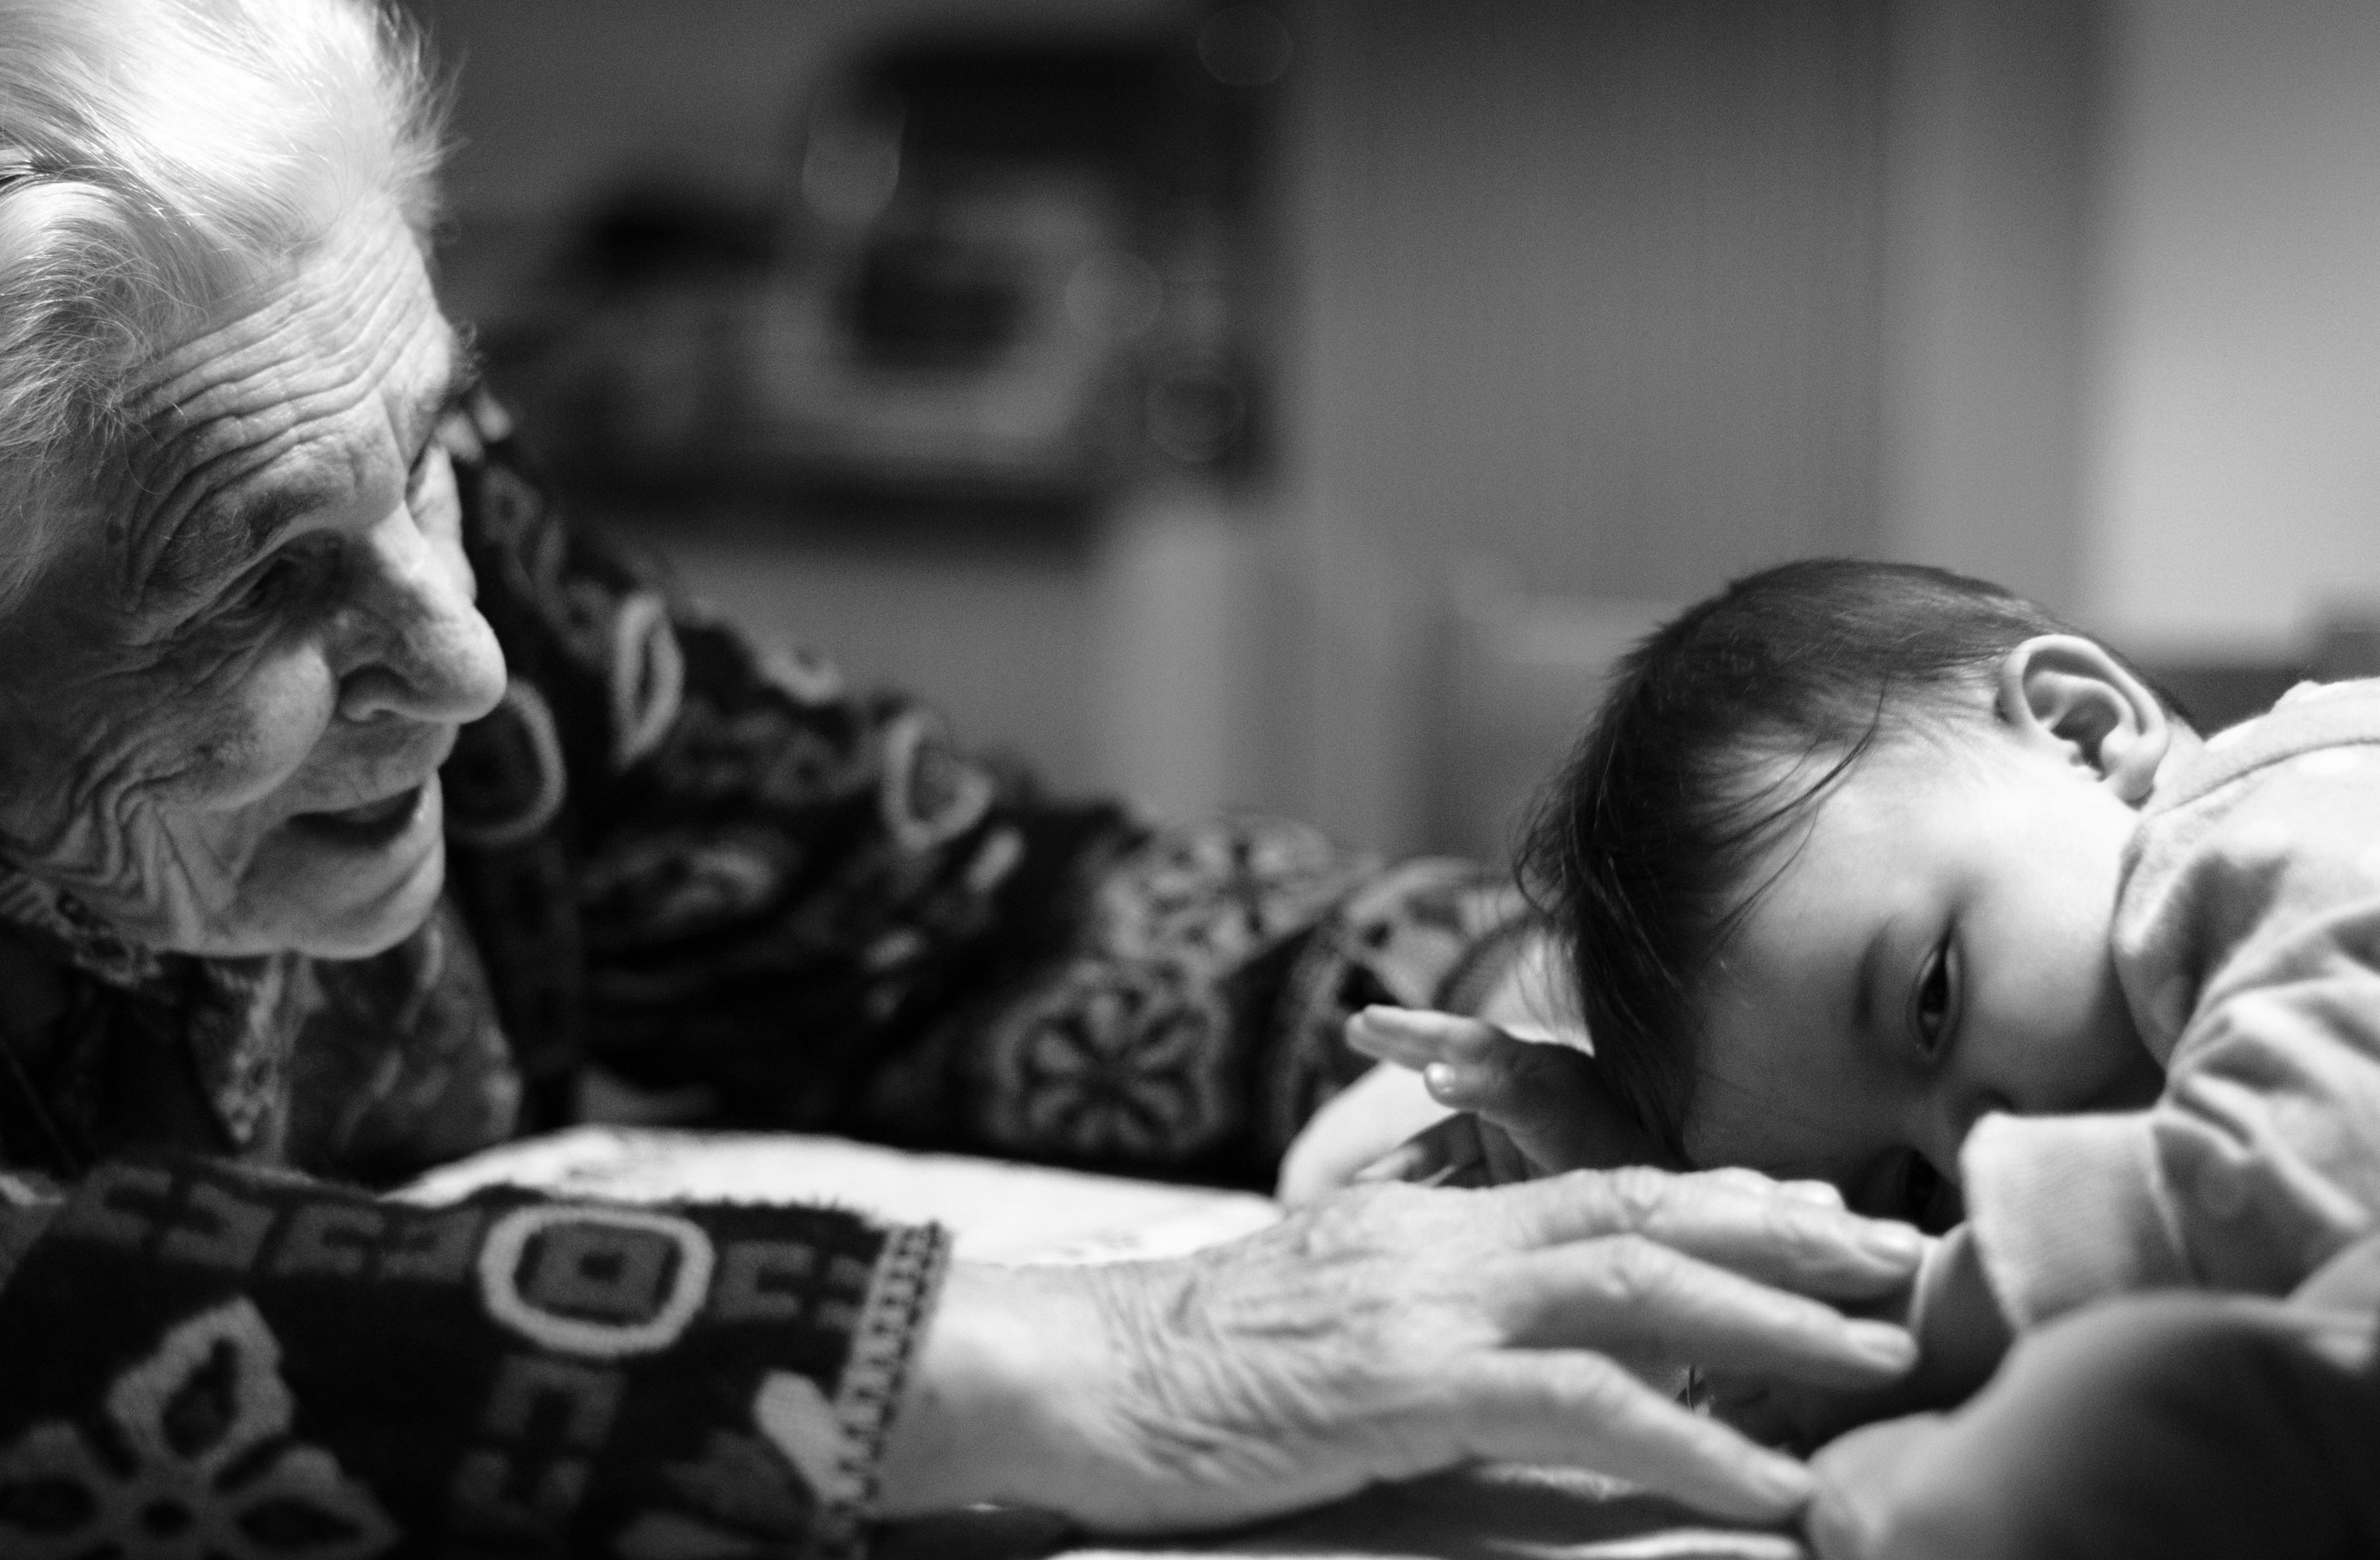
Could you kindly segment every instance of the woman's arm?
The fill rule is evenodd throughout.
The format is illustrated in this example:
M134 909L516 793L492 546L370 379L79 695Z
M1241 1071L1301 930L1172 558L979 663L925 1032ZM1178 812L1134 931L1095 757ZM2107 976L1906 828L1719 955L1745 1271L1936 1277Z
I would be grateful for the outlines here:
M481 604L507 650L516 690L499 714L466 731L446 774L452 873L548 1122L586 1059L720 1124L837 1131L899 1141L1261 1184L1305 1117L1364 1067L1339 1035L1347 1014L1370 1001L1470 1007L1496 983L1523 926L1518 899L1497 876L1459 862L1369 862L1284 821L1244 817L1159 827L1111 802L1048 797L1017 770L967 751L913 699L851 689L824 662L767 651L685 603L616 546L560 521L490 408L459 436L456 466Z
M1648 1349L1844 1386L1889 1379L1909 1363L1907 1335L1791 1292L1858 1299L1905 1282L1915 1253L1904 1232L1720 1178L1594 1174L1479 1193L1380 1187L1302 1213L1265 1234L1186 1260L1095 1267L942 1269L940 1236L821 1210L740 1206L620 1207L498 1191L443 1209L398 1205L278 1172L173 1158L101 1166L60 1205L9 1204L0 1228L34 1233L0 1298L0 1553L141 1551L152 1537L211 1527L310 1535L340 1552L437 1555L512 1547L589 1554L849 1548L864 1512L895 1517L987 1500L1049 1506L1099 1529L1139 1531L1232 1523L1478 1458L1562 1462L1626 1476L1729 1516L1778 1519L1806 1499L1806 1473L1650 1393L1602 1351Z
M515 1551L572 1554L840 1552L855 1544L886 1429L944 1262L939 1231L881 1227L837 1210L712 1205L630 1207L563 1201L504 1188L449 1207L410 1207L277 1171L178 1157L102 1164L58 1202L37 1195L0 1207L0 1251L22 1249L0 1299L0 1554L151 1554L164 1539L227 1535L211 1548L400 1556Z

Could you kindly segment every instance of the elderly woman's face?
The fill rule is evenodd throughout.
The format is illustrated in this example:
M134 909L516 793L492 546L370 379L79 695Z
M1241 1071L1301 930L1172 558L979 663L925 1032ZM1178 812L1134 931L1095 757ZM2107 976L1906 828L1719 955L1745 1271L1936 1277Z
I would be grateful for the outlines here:
M27 599L0 627L0 854L76 896L125 933L157 947L219 955L293 949L336 957L369 954L403 937L429 911L443 881L441 813L436 775L460 725L493 707L504 681L502 655L473 603L451 467L433 433L455 397L462 358L404 226L392 217L355 221L294 277L148 364L136 380L133 408L147 433L124 468L101 477L96 508L76 524Z

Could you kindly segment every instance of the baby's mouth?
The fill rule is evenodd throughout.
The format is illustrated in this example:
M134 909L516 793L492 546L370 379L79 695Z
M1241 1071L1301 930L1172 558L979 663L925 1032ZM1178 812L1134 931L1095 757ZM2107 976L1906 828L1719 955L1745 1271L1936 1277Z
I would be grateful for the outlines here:
M417 785L391 796L345 809L298 814L292 820L293 824L345 843L368 847L387 844L405 832L420 805L424 787Z

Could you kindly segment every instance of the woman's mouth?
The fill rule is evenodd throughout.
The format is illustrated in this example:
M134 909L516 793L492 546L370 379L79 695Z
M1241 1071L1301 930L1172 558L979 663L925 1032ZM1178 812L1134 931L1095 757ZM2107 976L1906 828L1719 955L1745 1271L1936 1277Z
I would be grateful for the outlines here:
M418 813L425 786L416 785L397 794L346 809L297 814L291 823L343 844L364 848L384 847L404 834Z

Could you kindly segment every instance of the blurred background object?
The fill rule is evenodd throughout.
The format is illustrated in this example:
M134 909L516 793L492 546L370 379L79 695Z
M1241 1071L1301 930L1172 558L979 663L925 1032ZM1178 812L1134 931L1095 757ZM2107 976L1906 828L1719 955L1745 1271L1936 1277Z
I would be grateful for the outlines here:
M858 45L791 104L776 178L745 201L644 178L595 200L544 265L544 277L488 342L566 466L584 480L675 498L700 489L1057 505L1093 501L1174 464L1216 474L1249 455L1257 383L1245 295L1259 275L1249 227L1258 97L1229 84L1168 30L1024 39L989 29L987 21ZM1255 68L1233 53L1228 27L1216 55L1240 81ZM1191 37L1217 37L1227 10Z
M442 281L581 512L643 540L766 638L816 644L855 674L934 696L972 739L1018 747L1062 787L1119 787L1168 811L1258 804L1384 849L1494 849L1534 775L1576 734L1616 634L1750 567L1817 550L1921 558L1999 578L2107 633L2163 673L2209 725L2249 712L2304 669L2380 670L2380 7L2343 0L410 0L461 73L452 225Z

